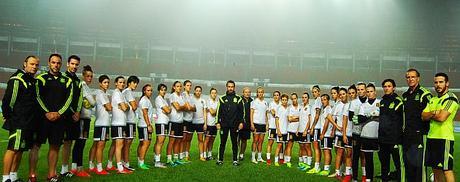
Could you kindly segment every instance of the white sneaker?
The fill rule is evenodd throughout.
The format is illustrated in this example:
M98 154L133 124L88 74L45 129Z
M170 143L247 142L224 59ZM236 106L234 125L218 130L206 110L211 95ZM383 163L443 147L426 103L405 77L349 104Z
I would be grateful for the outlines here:
M251 162L255 164L258 164L258 161L254 159L253 158Z

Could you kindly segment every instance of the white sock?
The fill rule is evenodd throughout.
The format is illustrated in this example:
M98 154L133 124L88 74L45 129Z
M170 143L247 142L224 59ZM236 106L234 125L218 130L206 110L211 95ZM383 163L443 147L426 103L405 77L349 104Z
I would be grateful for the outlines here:
M320 163L319 162L315 162L315 164L314 168L319 171L320 169Z
M204 158L204 153L200 153L200 158Z
M241 159L242 158L244 157L244 154L241 154L239 155Z
M5 182L10 179L10 175L3 175L2 182Z
M107 164L107 168L112 168L113 166L112 161L110 160L108 160Z
M325 171L329 171L330 165L324 165L324 169Z
M67 173L68 171L68 165L62 165L61 170L61 174Z
M352 171L352 167L346 167L345 171L345 175L351 175Z
M277 156L275 156L275 162L276 164L279 160L279 157Z
M17 180L18 178L17 172L10 172L10 180L13 182Z
M167 155L167 161L172 161L172 155Z
M341 176L340 172L341 171L337 169L335 170L336 172L334 173L338 176Z
M306 160L307 165L311 165L312 163L312 157L308 157L307 155L307 162Z
M371 179L366 179L366 182L371 182Z
M271 159L271 153L266 153L266 157L268 161L269 160Z
M362 167L362 175L365 176L366 176L366 172L365 167Z
M138 161L139 165L143 165L144 164L144 160L140 160Z
M253 152L251 153L252 159L253 160L255 160L255 152Z
M94 165L93 161L89 161L89 169L94 169L95 166Z
M303 163L303 157L298 157L298 161L299 163Z
M118 162L117 165L118 171L120 171L120 172L124 170L122 163L123 162Z
M184 153L183 152L179 154L179 159L181 159L181 161L184 157Z
M211 157L212 155L212 151L208 151L208 157Z
M283 160L284 158L284 153L280 153L280 159Z
M262 159L262 153L259 152L258 155L258 159Z
M71 170L77 170L77 163L72 163L71 166Z
M125 165L128 169L130 167L130 163L128 162L126 162Z
M174 154L174 158L173 156L174 160L178 160L179 158L179 154Z
M207 153L205 152L203 152L203 158L207 158Z
M161 156L159 153L158 155L155 155L154 159L155 157L155 162L160 162L160 157L161 159L160 155Z
M306 165L307 161L307 156L302 156L303 163L305 163Z
M185 157L189 157L189 152L187 150L185 153Z
M98 163L97 166L97 171L100 172L103 170L102 165L102 163Z
M285 156L285 162L288 163L290 162L291 156Z

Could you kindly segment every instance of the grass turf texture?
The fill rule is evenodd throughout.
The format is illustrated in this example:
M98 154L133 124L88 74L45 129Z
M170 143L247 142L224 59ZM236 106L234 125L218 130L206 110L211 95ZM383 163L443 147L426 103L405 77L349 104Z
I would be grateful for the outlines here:
M246 150L245 157L240 166L236 167L231 165L231 143L228 139L226 150L224 164L223 166L216 166L215 160L203 162L199 160L198 146L196 136L196 134L192 142L191 153L191 163L170 168L163 169L153 168L149 170L142 170L137 168L137 160L136 153L138 142L137 138L133 143L130 154L131 158L131 166L135 167L136 171L132 174L122 175L112 171L110 175L104 176L100 176L91 173L91 178L83 178L73 177L65 181L249 181L247 180L256 181L338 181L333 178L315 175L308 175L297 169L298 153L298 144L294 145L293 152L291 160L293 164L292 168L288 168L284 165L276 168L272 163L271 167L261 163L257 164L250 163L251 153L251 140L248 141L248 146ZM46 144L41 147L38 168L38 179L45 182L48 167L47 162L47 157L48 145ZM27 181L28 173L28 152L24 152L19 172L19 177ZM0 148L2 148L2 159L7 146L8 131L2 129L0 132ZM88 170L88 155L89 149L92 144L92 131L90 137L86 144L84 155L84 168ZM156 137L153 137L151 146L150 146L145 160L148 165L153 166L153 144ZM460 134L457 133L454 154L455 160L460 156ZM377 154L374 154L375 175L380 174L380 164L378 160ZM220 141L218 136L214 143L213 156L216 158ZM105 149L103 166L105 167L107 159L107 155L110 142L108 142ZM457 175L460 167L460 162L454 162L454 170ZM166 160L166 140L162 155L162 163ZM334 167L334 162L331 163L331 174L335 171ZM265 139L263 158L265 159L266 140ZM58 161L58 173L62 164ZM272 161L274 158L274 147L272 153Z

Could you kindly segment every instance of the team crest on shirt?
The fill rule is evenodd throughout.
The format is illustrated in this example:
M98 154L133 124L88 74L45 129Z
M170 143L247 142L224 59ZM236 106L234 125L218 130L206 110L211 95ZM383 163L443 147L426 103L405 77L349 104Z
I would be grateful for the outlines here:
M376 103L376 107L380 107L380 103Z
M60 78L60 82L63 83L65 83L65 79L64 78Z
M394 102L392 102L389 107L391 109L395 108L394 107Z
M233 99L234 104L235 103L237 102L237 98L235 96Z
M416 97L415 95L415 100L419 100L420 99L420 95L417 93Z

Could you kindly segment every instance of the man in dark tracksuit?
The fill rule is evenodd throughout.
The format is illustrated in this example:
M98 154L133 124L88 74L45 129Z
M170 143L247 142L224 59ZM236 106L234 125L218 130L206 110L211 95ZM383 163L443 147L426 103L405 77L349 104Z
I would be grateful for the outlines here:
M395 93L394 93L396 85L394 80L390 79L387 79L382 82L382 86L385 94L380 102L379 128L378 132L379 150L378 154L381 165L381 177L384 182L392 180L405 181L404 164L401 165L402 151L401 141L402 135L402 130L404 109L403 102L402 98ZM390 169L390 158L392 156L396 171L393 175L389 175Z
M235 81L229 80L226 84L227 90L226 95L220 97L216 116L216 126L220 131L220 136L221 142L219 148L219 154L218 158L217 165L223 165L223 158L227 139L229 132L231 139L232 144L233 160L233 165L238 166L238 147L237 143L238 137L238 131L243 128L243 123L244 111L242 99L241 97L235 94Z
M69 111L73 96L72 80L59 71L62 64L62 57L58 54L52 54L50 57L48 62L49 66L49 71L37 76L36 86L37 92L37 99L44 114L45 120L42 126L39 138L39 140L43 145L47 140L49 144L48 165L49 163L48 180L53 181L59 180L56 174L56 168L59 151L64 139L64 133L66 118L72 117L72 115Z
M414 69L409 69L406 73L406 80L409 88L403 95L405 119L403 126L403 138L402 142L405 168L407 181L424 182L427 180L426 168L424 165L424 151L426 138L429 128L429 122L422 121L421 117L421 113L428 103L432 96L429 90L420 86L419 83L420 79L420 75L418 71Z
M64 143L62 151L62 162L61 175L69 177L73 176L73 173L69 172L68 166L69 162L69 159L73 141L77 140L79 137L80 131L80 122L78 122L80 119L80 113L82 106L82 92L81 85L82 87L81 81L76 74L80 63L80 59L77 55L72 55L68 58L67 65L67 71L63 74L72 80L73 94L71 106L69 108L71 115L72 113L71 117L66 118L65 124L65 128ZM76 164L78 156L73 154L72 161ZM76 145L78 148L81 144Z
M17 174L23 151L29 150L33 141L33 131L35 128L37 122L36 115L37 105L35 87L35 81L34 76L38 69L39 65L39 61L38 57L32 56L28 56L25 60L23 70L17 70L10 78L7 84L7 87L2 102L2 109L4 120L3 128L9 131L8 144L3 161L3 181L8 181L6 180L14 181L18 180Z

